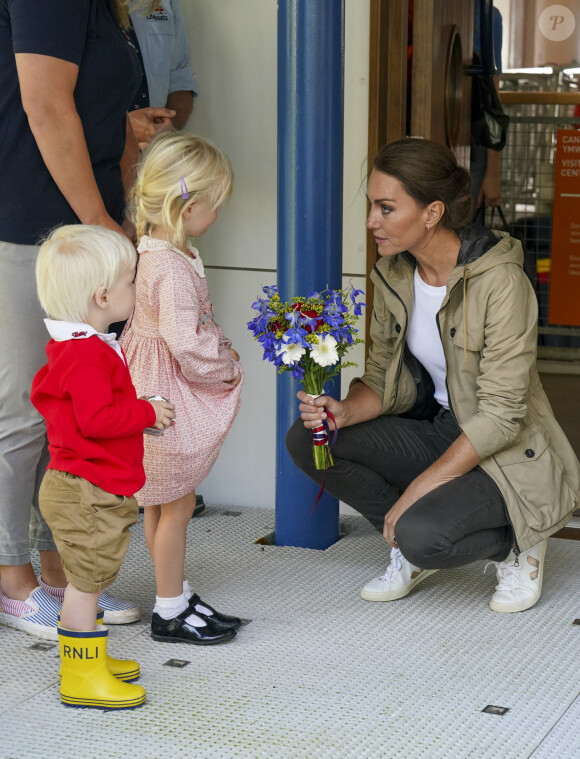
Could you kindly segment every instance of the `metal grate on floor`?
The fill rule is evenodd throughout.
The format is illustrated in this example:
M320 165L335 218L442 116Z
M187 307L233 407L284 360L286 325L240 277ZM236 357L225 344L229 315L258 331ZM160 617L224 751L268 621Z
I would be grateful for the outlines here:
M139 601L145 611L142 622L110 629L110 646L115 655L138 659L148 700L141 709L120 713L67 709L58 702L58 649L38 650L35 638L0 627L0 759L93 759L133 756L209 759L324 759L400 757L406 759L536 759L580 757L577 738L580 726L579 627L572 624L580 615L580 542L550 540L542 598L535 608L519 615L494 614L487 606L496 581L494 572L483 575L484 563L432 575L407 598L388 604L362 602L358 591L367 580L383 572L388 562L388 547L362 518L345 517L346 536L325 552L253 544L275 527L273 511L237 508L238 516L229 515L226 507L211 506L190 524L187 577L202 597L222 610L251 620L228 645L209 648L153 642L148 627L154 595L153 574L143 536L142 522L136 524L128 557L113 591ZM164 666L171 659L191 662L185 667ZM490 706L509 710L504 713L483 710Z

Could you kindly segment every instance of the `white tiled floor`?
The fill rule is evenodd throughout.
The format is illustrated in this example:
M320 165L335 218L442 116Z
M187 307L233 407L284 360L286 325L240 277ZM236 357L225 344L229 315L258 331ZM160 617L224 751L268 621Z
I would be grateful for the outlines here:
M113 591L141 602L144 621L110 630L110 646L117 656L135 657L140 663L148 702L138 710L120 713L67 709L59 704L57 649L33 650L34 638L0 627L0 759L100 759L106 757L249 759L362 759L575 759L580 757L580 627L572 624L580 615L580 541L549 541L543 597L535 608L519 615L492 614L487 605L495 583L495 572L483 573L484 563L432 575L407 598L387 605L360 601L359 588L388 564L388 552L381 538L359 517L342 518L347 535L325 552L253 544L274 529L273 511L210 506L190 523L188 577L202 596L222 610L251 620L231 644L206 648L152 642L148 627L154 591L152 572L140 522L134 529L129 556ZM481 712L489 704L510 709L503 717ZM171 657L190 661L182 670L163 666Z

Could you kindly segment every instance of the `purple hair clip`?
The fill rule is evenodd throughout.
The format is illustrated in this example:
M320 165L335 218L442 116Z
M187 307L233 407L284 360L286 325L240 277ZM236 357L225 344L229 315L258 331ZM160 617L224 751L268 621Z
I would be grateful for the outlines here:
M181 178L181 196L184 200L189 198L189 194L188 189L185 180L183 176Z

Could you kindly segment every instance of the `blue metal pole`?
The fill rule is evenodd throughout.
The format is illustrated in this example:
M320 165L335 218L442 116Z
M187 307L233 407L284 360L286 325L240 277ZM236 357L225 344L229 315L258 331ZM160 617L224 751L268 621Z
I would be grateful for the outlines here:
M283 299L341 286L342 249L343 92L344 22L344 0L278 0L278 288ZM295 468L285 448L285 434L298 414L296 393L300 387L288 372L278 376L277 392L276 511L275 544L320 549L326 548L338 540L338 501L325 493L311 513L319 488ZM340 392L339 382L335 382L334 394Z

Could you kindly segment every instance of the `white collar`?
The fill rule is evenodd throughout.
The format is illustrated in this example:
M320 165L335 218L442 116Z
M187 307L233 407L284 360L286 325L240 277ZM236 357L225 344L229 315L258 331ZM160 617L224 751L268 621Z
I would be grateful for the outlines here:
M44 321L51 338L58 342L81 339L87 339L93 336L96 336L108 345L113 348L118 355L125 361L122 351L118 342L116 333L100 333L90 325L85 323L56 320L46 318Z

